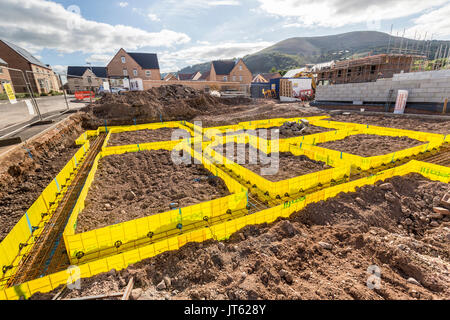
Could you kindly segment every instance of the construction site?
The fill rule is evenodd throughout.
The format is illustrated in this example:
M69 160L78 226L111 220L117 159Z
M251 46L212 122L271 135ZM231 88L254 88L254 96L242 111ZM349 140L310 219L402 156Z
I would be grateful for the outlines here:
M303 102L285 103L269 99L221 98L180 85L168 85L140 92L128 92L120 95L108 94L65 119L56 126L4 152L0 157L0 300L68 300L168 300L191 299L199 300L398 299L450 299L450 263L450 118L443 115L410 114L397 116L367 112L320 109ZM190 160L175 163L174 156ZM72 287L79 280L79 288Z

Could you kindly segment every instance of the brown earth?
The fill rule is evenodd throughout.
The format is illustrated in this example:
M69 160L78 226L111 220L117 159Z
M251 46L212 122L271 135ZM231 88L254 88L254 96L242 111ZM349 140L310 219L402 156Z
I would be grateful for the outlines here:
M333 115L331 120L336 121L345 122L349 122L394 128L401 129L434 133L443 134L450 134L450 121L446 121L423 119L415 119L394 117L374 116L354 114L346 115Z
M125 132L117 133L112 134L110 139L108 143L108 147L116 146L129 145L140 144L145 143L167 141L172 141L172 135L176 130L180 130L182 129L160 128L162 129L148 130L149 129L142 130ZM190 136L189 132L182 130L186 136ZM184 135L179 135L182 137ZM177 140L179 138L177 135Z
M222 180L215 177L201 165L187 165L183 164L175 166L172 161L170 152L166 150L158 150L109 156L102 159L94 181L88 193L85 208L78 217L77 232L79 233L163 212L170 211L170 204L177 203L179 208L223 197L230 194Z
M231 160L256 173L273 182L276 182L296 177L331 168L323 162L314 161L303 155L301 156L296 156L290 153L273 153L268 156L252 147L247 144L245 146L245 153L241 154L241 148L244 148L243 144L229 143L228 144L214 148L216 150L221 150L222 154ZM262 168L269 168L274 166L277 170L272 174L262 174ZM234 155L227 155L227 148L233 148L234 145Z
M350 136L344 139L318 144L317 146L324 148L335 150L356 155L363 157L367 157L383 155L410 148L424 144L424 142L405 137L393 137L389 136L367 135L359 134Z
M222 243L210 241L201 244L191 243L176 251L165 253L138 263L120 272L112 271L81 281L81 291L72 291L64 298L69 298L123 291L130 277L135 277L135 288L132 293L133 299L145 300L162 299L210 299L214 300L299 299L353 299L362 300L421 299L450 299L450 255L448 250L450 243L450 217L437 217L433 215L432 208L450 188L447 184L429 181L416 173L406 176L389 179L387 184L363 187L354 193L342 194L337 197L311 205L287 220L279 220L271 225L249 226ZM376 278L367 271L379 267L380 285L371 290L366 283ZM48 294L36 294L32 299L51 299L58 290Z
M32 139L27 143L25 147L18 147L0 159L0 240L1 242L22 217L29 208L37 199L42 192L62 169L78 150L81 146L76 146L74 142L82 132L79 118L73 115L64 123L49 131L36 139ZM25 148L30 150L32 158L29 155Z
M256 135L264 139L269 139L267 140L275 139L276 134L272 131L278 131L278 139L284 139L309 135L325 132L331 131L335 129L325 128L311 125L301 133L297 131L290 130L286 130L279 126L277 127L264 128L253 130L246 130L247 133ZM242 130L237 131L232 134L241 134L245 132Z
M128 92L120 95L108 94L92 105L83 109L84 113L83 118L83 127L94 129L104 125L105 119L108 125L121 125L139 123L137 124L163 121L180 120L189 120L201 114L208 115L213 115L222 112L226 113L229 106L238 104L242 105L251 103L251 99L244 99L240 98L232 99L226 99L216 98L197 90L179 85L170 85L139 92Z

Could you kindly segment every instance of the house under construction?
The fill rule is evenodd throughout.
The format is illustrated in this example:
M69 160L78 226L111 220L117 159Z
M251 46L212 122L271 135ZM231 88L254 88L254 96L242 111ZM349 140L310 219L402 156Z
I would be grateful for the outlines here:
M321 85L334 84L356 83L367 82L373 82L381 78L392 78L394 74L403 73L408 73L412 71L414 66L417 61L425 59L425 57L415 55L393 54L381 54L358 59L342 61L338 61L330 67L322 69L316 72L317 76L317 84Z

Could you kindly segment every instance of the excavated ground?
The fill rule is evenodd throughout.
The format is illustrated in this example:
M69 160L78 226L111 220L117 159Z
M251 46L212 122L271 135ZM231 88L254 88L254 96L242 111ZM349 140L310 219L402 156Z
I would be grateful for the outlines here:
M171 152L166 150L157 150L109 156L102 159L94 181L88 193L85 208L78 217L77 232L80 233L139 218L169 211L171 203L178 203L178 207L183 207L223 197L230 194L222 180L214 176L201 165L174 165L171 158Z
M221 152L224 156L263 177L273 182L280 181L331 168L325 164L327 163L312 160L305 156L296 156L290 153L273 153L268 156L265 154L247 144L246 145L233 143L228 143L228 144L215 147L214 149ZM263 174L262 169L265 168L275 168L274 174ZM227 149L233 150L234 147L234 151L231 155L227 153ZM245 146L245 153L241 152Z
M125 132L117 133L112 134L110 139L108 143L108 147L116 146L129 145L140 144L145 143L167 141L171 141L173 135L175 131L180 130L185 134L177 135L176 139L178 139L180 135L182 138L186 136L190 136L189 132L181 129L161 128L162 129L148 130L149 129L142 130Z
M350 122L362 124L366 124L387 127L401 129L434 133L443 134L450 134L450 121L444 121L425 119L417 119L405 118L377 116L373 116L354 114L345 115L341 114L342 115L333 115L331 120L335 121L346 122Z
M0 160L0 242L4 239L42 192L73 156L77 152L80 147L75 145L74 141L82 132L79 119L75 117L71 117L63 124L36 139L31 140L25 147L31 152L31 158L25 148L18 148Z
M271 127L266 129L264 128L254 130L256 135L262 138L270 140L276 138L275 131L278 132L278 139L284 139L309 135L325 132L333 131L334 129L325 128L311 125L302 132L286 129L281 128L283 127ZM234 134L241 134L245 132L242 130L238 131L232 133ZM247 133L250 131L246 131Z
M209 241L202 244L191 243L176 251L164 253L158 256L138 263L120 272L112 271L81 281L81 291L71 291L65 298L102 294L123 291L130 277L135 277L135 288L132 293L133 299L145 300L154 299L302 299L446 299L450 299L450 255L448 249L450 242L450 216L440 217L433 214L432 207L437 204L449 187L445 184L428 180L417 174L411 174L404 177L396 177L376 186L364 187L353 193L343 194L324 202L312 204L287 220L279 220L271 225L249 226L222 243ZM367 285L369 278L368 269L378 267L381 275L379 288L370 289ZM51 299L58 290L48 294L36 294L33 299Z
M424 142L405 137L377 136L379 135L365 135L362 134L358 135L353 135L341 140L332 141L316 145L323 148L331 149L364 157L378 156L391 153L410 148L424 144Z

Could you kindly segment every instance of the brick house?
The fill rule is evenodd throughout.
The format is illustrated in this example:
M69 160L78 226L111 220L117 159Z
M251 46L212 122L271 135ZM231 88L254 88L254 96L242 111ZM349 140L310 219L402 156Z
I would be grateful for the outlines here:
M103 82L108 82L107 71L106 67L97 67L75 66L69 66L67 70L67 87L69 93L73 93L77 91L90 91L91 89L96 93L102 84L103 86Z
M21 70L29 79L31 87L33 92L38 94L47 93L51 91L60 91L61 84L58 78L49 65L44 64L26 50L16 45L5 40L0 40L0 58L8 62L8 67ZM19 93L27 93L26 84L21 73L17 71L11 71L10 74L14 86L14 90Z
M153 53L127 53L124 49L120 49L106 67L108 76L111 80L113 86L120 85L123 79L128 79L139 78L143 80L156 80L160 81L161 79L160 69L157 55Z
M242 84L248 84L248 85L252 82L253 78L252 74L248 68L245 64L242 59L236 60L227 60L213 61L211 64L210 74L207 80L211 81L232 82L238 82Z
M255 76L252 81L254 83L266 83L270 82L271 79L275 79L280 78L282 77L280 73L276 72L278 73L262 73Z
M8 66L7 62L0 58L0 94L3 94L4 92L3 84L6 83L11 83L11 78L8 69L4 68Z

